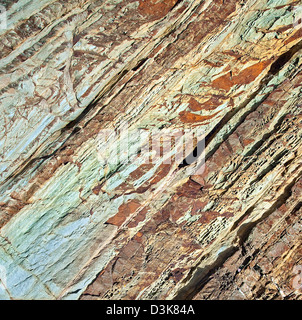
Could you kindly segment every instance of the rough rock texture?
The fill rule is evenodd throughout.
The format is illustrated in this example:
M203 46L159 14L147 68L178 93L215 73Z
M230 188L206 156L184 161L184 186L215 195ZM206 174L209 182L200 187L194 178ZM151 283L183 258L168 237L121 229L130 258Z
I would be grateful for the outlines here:
M302 180L302 30L297 18L301 1L279 0L165 0L112 0L86 1L21 0L4 2L7 12L7 28L0 31L0 121L2 128L0 142L0 257L1 274L0 299L301 299L302 245L301 222ZM183 154L174 140L173 148L162 152L164 142L158 138L156 148L150 148L150 133L165 137L166 132L182 132L193 130L196 135L189 152L204 142L204 151L191 163L181 161L189 154ZM122 145L128 154L117 151Z

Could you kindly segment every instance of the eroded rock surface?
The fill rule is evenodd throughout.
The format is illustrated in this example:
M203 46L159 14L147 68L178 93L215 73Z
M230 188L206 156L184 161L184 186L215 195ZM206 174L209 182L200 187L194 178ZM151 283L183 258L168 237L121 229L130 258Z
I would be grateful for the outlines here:
M302 54L301 1L279 0L197 0L167 1L145 0L59 1L5 1L7 27L1 30L0 91L1 132L0 145L0 257L1 273L0 298L5 299L301 299L302 245L301 229L302 169ZM181 141L175 136L195 132L187 153L183 153ZM186 157L191 151L195 157L191 163Z

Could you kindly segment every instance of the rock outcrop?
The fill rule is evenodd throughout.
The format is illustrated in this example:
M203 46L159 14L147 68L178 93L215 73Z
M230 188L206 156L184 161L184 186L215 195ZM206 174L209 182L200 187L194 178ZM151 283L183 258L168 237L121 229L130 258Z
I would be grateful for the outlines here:
M5 1L6 27L1 29L0 92L1 131L0 152L0 298L7 299L302 299L302 207L302 8L302 1L280 0L168 0L26 1Z

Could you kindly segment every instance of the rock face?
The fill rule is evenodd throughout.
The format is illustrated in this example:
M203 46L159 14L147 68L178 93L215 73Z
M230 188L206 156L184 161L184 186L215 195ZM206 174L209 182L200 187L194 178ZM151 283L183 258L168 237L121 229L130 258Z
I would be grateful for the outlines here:
M6 27L1 29L0 92L1 131L0 148L0 299L302 299L302 294L302 207L302 55L301 2L290 0L166 0L114 0L84 1L19 0L5 1Z

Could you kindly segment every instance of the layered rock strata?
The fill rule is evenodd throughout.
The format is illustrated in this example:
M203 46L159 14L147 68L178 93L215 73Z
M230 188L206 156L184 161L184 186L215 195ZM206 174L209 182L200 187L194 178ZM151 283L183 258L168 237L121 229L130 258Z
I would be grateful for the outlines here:
M301 229L302 153L302 105L301 101L302 55L301 2L285 0L216 0L212 1L178 0L28 1L5 1L7 24L1 31L0 90L1 133L0 146L0 255L1 275L0 298L6 299L301 299L302 242ZM188 137L185 153L183 137Z

